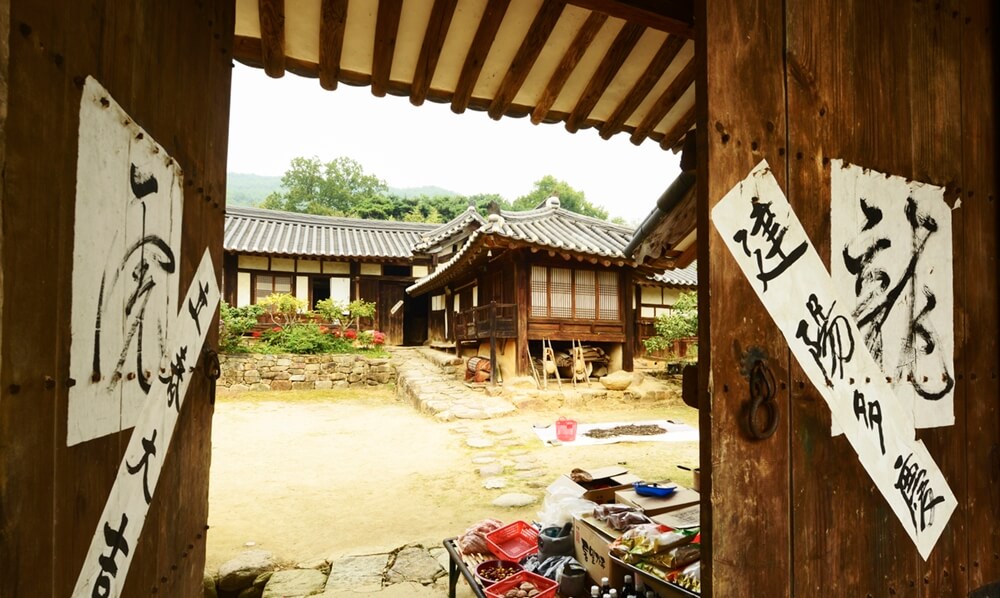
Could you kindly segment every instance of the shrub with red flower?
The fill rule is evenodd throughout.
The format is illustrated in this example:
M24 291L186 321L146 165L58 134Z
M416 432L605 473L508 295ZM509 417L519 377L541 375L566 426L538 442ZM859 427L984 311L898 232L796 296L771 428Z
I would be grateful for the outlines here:
M357 331L353 329L349 329L344 332L344 337L349 340L355 340L357 337Z
M319 328L319 332L322 334L326 334L329 332L329 328L326 326L320 326Z
M261 338L262 334L260 330L253 330L250 335L254 338Z
M379 331L374 331L372 341L373 344L377 346L385 344L385 334Z

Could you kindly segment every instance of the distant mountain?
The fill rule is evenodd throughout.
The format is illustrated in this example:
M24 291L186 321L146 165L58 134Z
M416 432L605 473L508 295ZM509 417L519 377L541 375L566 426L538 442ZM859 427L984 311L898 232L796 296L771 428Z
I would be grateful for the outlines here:
M389 194L407 198L423 196L434 197L438 196L453 197L461 195L453 191L436 186L423 186L421 187L413 187L401 188L389 187Z
M279 190L281 186L281 176L272 176L242 173L227 173L227 204L232 205L251 206L259 204L271 193ZM389 193L400 197L409 198L423 196L433 197L438 196L454 197L460 194L437 186L423 186L402 188L389 187Z
M271 193L278 190L281 185L281 176L270 176L242 173L227 173L227 204L232 205L252 206L258 204Z

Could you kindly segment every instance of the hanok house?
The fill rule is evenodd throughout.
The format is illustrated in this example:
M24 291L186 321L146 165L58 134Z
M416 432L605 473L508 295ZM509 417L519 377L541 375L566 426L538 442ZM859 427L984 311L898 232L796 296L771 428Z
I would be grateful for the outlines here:
M549 343L556 352L569 353L576 342L590 346L596 372L632 369L636 345L635 295L637 273L623 252L632 237L633 229L561 209L558 198L550 198L533 210L516 212L493 209L479 228L451 227L453 233L420 244L416 251L431 255L448 253L452 256L406 290L413 297L430 295L430 341L451 340L473 354L489 354L500 375L530 375L531 360L542 357L543 343ZM658 287L660 282L643 280Z
M404 290L418 278L427 274L430 258L412 256L412 247L426 234L438 229L439 225L320 216L254 208L230 206L226 208L223 266L223 297L230 305L243 306L257 303L271 293L291 293L314 309L318 301L328 298L344 303L360 299L376 303L375 328L384 332L388 345L422 344L427 339L427 316L429 306L426 298L407 296Z

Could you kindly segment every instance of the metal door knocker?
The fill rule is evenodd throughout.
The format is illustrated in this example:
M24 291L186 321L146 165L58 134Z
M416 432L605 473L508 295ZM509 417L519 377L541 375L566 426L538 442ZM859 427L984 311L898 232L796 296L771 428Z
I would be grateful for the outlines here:
M214 406L215 402L217 381L221 376L221 366L218 354L216 351L210 348L206 348L203 353L204 365L204 374L209 381L210 387L210 404Z
M774 399L776 386L773 374L763 360L756 360L751 368L749 376L750 394L751 398L747 418L748 429L751 437L757 440L765 440L774 434L777 428L779 419L778 405ZM766 426L762 427L758 424L757 413L763 406L767 411Z

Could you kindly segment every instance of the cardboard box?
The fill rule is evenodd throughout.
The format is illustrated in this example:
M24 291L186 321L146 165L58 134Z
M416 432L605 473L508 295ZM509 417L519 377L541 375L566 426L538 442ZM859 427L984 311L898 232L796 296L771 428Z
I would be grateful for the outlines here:
M547 489L549 493L568 493L599 504L613 503L616 499L615 492L622 489L630 488L632 483L641 480L620 466L613 466L600 468L583 470L593 479L589 482L576 482L571 479L569 474L565 474L556 479Z
M700 503L700 497L699 493L679 485L675 492L667 497L651 497L639 496L631 486L626 489L616 490L615 495L615 502L640 508L647 516L652 516L683 508ZM659 482L661 485L670 482L669 481Z
M594 519L592 515L587 514L574 519L573 532L575 558L585 567L592 582L598 583L602 577L611 577L611 561L609 545L623 533L613 529Z
M691 506L663 513L649 517L656 523L664 525L674 529L686 529L700 527L701 523L700 518L700 503Z

